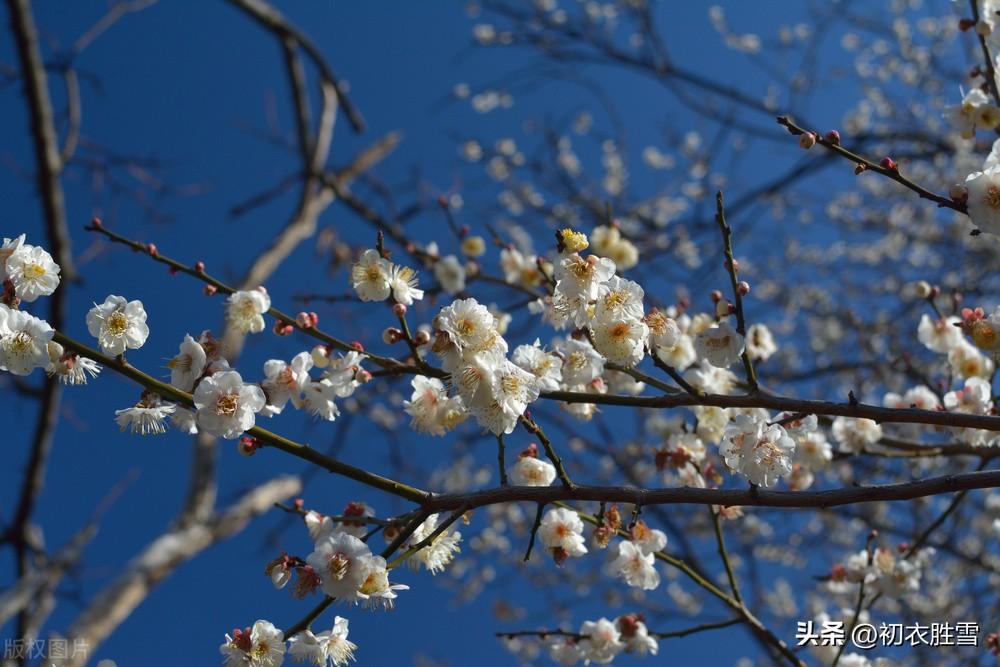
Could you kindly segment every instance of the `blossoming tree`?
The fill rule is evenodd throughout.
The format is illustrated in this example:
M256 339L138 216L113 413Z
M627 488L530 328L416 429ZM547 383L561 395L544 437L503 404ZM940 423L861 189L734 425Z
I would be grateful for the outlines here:
M483 187L418 193L413 207L399 209L389 186L356 187L399 143L389 134L337 169L329 160L337 118L362 131L361 115L314 40L265 0L230 0L281 46L295 117L295 175L236 208L248 212L297 186L300 193L288 220L235 280L209 267L222 261L165 235L133 237L96 216L80 231L62 182L82 150L82 169L115 170L122 160L82 143L78 57L103 31L152 2L119 2L50 67L27 0L7 0L32 138L35 180L45 224L39 236L11 231L0 247L0 364L6 392L36 406L37 424L15 427L31 445L2 533L18 575L0 594L0 617L22 642L55 635L96 647L180 564L270 512L294 521L272 554L249 567L301 602L297 620L272 618L266 598L240 619L218 619L223 664L275 667L286 661L343 665L373 649L352 642L349 628L375 615L391 629L394 608L434 587L437 573L461 583L460 599L480 604L502 569L555 596L532 610L505 599L485 631L524 663L599 664L670 654L675 643L692 635L749 637L745 652L762 665L974 664L1000 653L995 589L998 575L1000 418L992 394L1000 341L996 272L1000 252L1000 94L995 71L1000 4L985 0L934 9L894 2L873 18L837 4L814 9L813 24L780 25L767 37L734 31L720 7L708 14L724 45L773 76L774 90L756 90L690 67L664 36L671 9L646 2L492 2L475 9L473 44L494 59L519 46L537 65L506 80L552 81L572 72L632 72L697 114L701 134L675 126L660 145L642 136L641 160L630 166L625 127L604 128L589 110L529 125L525 137L460 136L459 151L469 173L487 176ZM58 552L37 543L32 522L65 392L96 392L92 405L138 439L188 434L195 443L186 503L170 528L120 569L65 628L47 625L57 585L95 536L92 521ZM147 308L126 279L110 295L79 286L91 308L71 319L67 291L83 274L76 243L85 235L104 252L130 248L128 273L210 301L223 324L192 321L180 340L157 337L156 323L170 316ZM863 92L836 130L809 125L807 98L835 65L819 65L816 43L831 29L841 34L834 64L851 63ZM351 480L364 490L332 505L311 502L305 475L279 475L222 507L215 500L219 467L255 465L292 473L300 462L329 474L312 485ZM390 469L376 468L360 451L328 451L289 433L296 420L335 438L355 417L411 452ZM319 234L332 259L327 291L272 293L266 288L298 245ZM762 141L795 164L742 188L717 157L725 153L734 167ZM502 84L457 84L449 101L486 114L514 103ZM861 646L858 628L937 627L938 642L902 638ZM102 403L99 386L119 374L136 389L129 406ZM276 341L263 364L244 362L244 348L264 338ZM66 124L56 121L50 77L66 83ZM645 193L630 183L640 168L671 184ZM821 173L837 186L812 193L803 184ZM753 227L761 201L770 205L766 232ZM88 656L46 656L55 665L83 665ZM336 203L345 217L319 224L322 213ZM428 474L416 474L411 458L432 462ZM13 664L32 664L24 652L4 656ZM224 457L229 444L248 459ZM435 221L416 230L410 218Z

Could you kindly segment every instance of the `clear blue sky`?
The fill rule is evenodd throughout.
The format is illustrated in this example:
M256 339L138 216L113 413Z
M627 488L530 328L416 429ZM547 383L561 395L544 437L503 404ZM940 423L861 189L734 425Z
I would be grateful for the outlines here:
M147 223L135 202L106 195L96 198L79 169L66 175L67 208L84 280L70 288L70 333L85 338L84 316L91 302L113 292L145 302L152 333L144 349L129 359L154 372L184 336L221 323L221 304L201 297L198 285L131 254L114 250L93 258L83 225L96 213L122 234L156 241L162 251L185 261L204 260L219 276L237 277L293 209L289 195L234 221L227 209L289 174L292 158L250 132L265 128L271 107L287 132L293 127L280 52L271 36L222 1L162 2L119 23L85 52L78 66L95 81L84 81L84 137L117 152L160 159L165 180L173 186L198 186L196 194L150 201L169 222ZM283 3L283 8L309 33L344 79L371 129L355 138L341 117L330 162L338 165L385 132L401 129L405 142L378 172L388 183L400 182L418 165L422 181L442 189L478 181L460 160L452 137L474 135L489 139L518 134L525 119L561 116L592 104L592 99L574 85L557 84L519 94L514 109L480 117L463 104L440 105L455 83L483 84L530 62L522 53L469 52L471 23L458 2L298 2ZM113 485L135 476L101 521L101 533L87 551L86 564L65 591L92 594L166 525L183 501L191 450L190 439L177 433L145 439L119 433L112 412L135 402L136 388L108 372L88 387L67 390L44 496L35 513L50 548L57 548L84 523ZM275 514L185 565L153 592L94 657L115 659L120 667L215 663L224 632L265 617L285 627L312 606L275 591L261 570L276 550L261 541L284 518ZM416 651L453 665L508 665L513 659L493 637L488 595L465 607L450 604L452 593L434 585L429 575L406 575L402 580L413 587L390 616L347 610L362 665L411 664ZM0 90L0 121L5 129L0 148L0 199L5 203L0 235L27 232L31 241L42 243L41 215L28 174L34 169L23 102L16 84ZM677 3L666 18L671 51L690 66L737 83L751 94L762 95L763 75L720 46L701 3ZM633 76L603 73L603 80L629 127L632 158L666 126L678 132L705 127L668 94ZM372 427L354 421L342 455L348 461L390 471L394 450L429 466L450 449L445 443L403 435L394 445ZM298 463L272 452L246 460L224 443L220 453L220 502L225 503L247 488L278 473L301 471ZM289 296L299 291L342 292L346 278L324 274L307 242L267 285L277 305L293 310ZM6 517L30 441L33 410L9 400L0 403L0 418L15 428L4 441L6 465L0 471L0 501ZM104 3L36 1L36 19L47 39L66 46L99 16ZM730 20L744 30L760 29L799 11L796 3L731 3ZM262 359L287 358L310 343L262 335L251 338L242 365L246 377L257 377ZM305 494L308 502L332 512L352 498L372 498L342 479L314 477ZM306 425L292 414L268 425L323 447L334 438L329 425ZM352 241L370 239L371 230L336 204L320 220ZM741 633L729 633L725 644L713 643L712 662L727 665L753 647ZM679 664L706 657L703 639L673 641L663 648ZM837 89L822 92L814 118L831 123L845 110ZM342 337L375 341L386 320L353 321ZM443 221L432 211L411 223L419 239L442 237ZM528 607L544 602L516 579L505 590ZM63 601L48 627L62 629L76 614L73 601ZM284 533L290 551L306 552L306 535L298 529ZM15 62L7 33L0 41L0 62ZM602 612L590 602L574 616L573 625ZM13 567L6 553L0 559L0 583L9 582ZM770 147L781 164L796 155ZM386 513L397 508L381 499L374 504ZM482 234L482 220L463 219ZM465 194L472 212L475 195Z

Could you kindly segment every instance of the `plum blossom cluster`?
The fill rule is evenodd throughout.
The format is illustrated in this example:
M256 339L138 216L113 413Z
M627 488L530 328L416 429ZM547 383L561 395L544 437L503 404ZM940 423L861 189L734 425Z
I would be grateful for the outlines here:
M659 655L659 645L657 639L649 631L641 614L626 614L610 620L603 617L595 621L584 621L576 635L567 633L555 635L546 640L549 657L559 665L592 664L610 664L619 654L626 653L640 657Z
M225 642L219 647L226 667L278 667L283 664L286 655L296 662L323 667L330 665L341 667L355 660L354 652L359 647L348 639L349 625L347 618L336 616L332 628L318 633L308 629L294 635L286 640L282 631L266 620L257 620L253 626L242 630L238 628L225 636Z

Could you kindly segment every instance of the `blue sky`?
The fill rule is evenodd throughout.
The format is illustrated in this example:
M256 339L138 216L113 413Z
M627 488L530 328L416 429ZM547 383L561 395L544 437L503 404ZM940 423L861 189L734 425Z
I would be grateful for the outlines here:
M91 193L93 183L78 169L66 174L67 209L84 281L70 288L70 333L85 339L84 316L90 305L112 292L145 302L152 334L144 349L129 358L139 366L155 372L184 336L221 323L221 302L200 297L200 285L116 248L95 256L83 225L96 214L122 234L156 242L162 251L184 261L204 260L219 277L236 278L292 210L292 194L233 221L228 209L286 176L295 166L291 156L255 135L267 126L270 108L287 133L293 126L280 53L272 37L224 2L206 1L164 2L123 20L84 52L78 66L95 81L84 83L84 136L114 152L158 159L164 180L189 191L149 202L165 220L150 223L134 201ZM527 118L558 117L594 106L592 98L574 84L558 83L519 93L514 109L481 116L464 104L444 103L455 83L484 84L532 62L524 52L469 51L471 23L459 2L298 2L282 6L316 41L337 72L351 83L351 96L367 120L369 132L355 137L340 117L330 163L338 166L388 131L401 130L405 141L377 174L391 184L405 180L416 165L430 195L480 181L459 158L453 136L476 136L489 140L520 133ZM162 531L182 503L190 457L190 438L174 433L148 440L119 433L112 416L137 398L135 387L107 372L90 387L67 390L44 496L35 513L50 548L57 547L82 525L114 484L132 479L106 515L74 584L84 596L100 589L117 568ZM284 520L275 514L185 565L151 595L94 656L114 659L120 665L212 664L224 633L263 616L285 627L312 606L274 591L261 569L276 549L262 545L263 537ZM413 664L414 651L451 664L507 665L512 658L492 636L487 596L461 608L450 604L451 594L420 573L403 579L413 589L389 617L348 610L361 664ZM41 217L28 174L33 168L24 106L16 84L0 90L0 121L6 129L0 148L0 199L7 204L0 230L5 237L26 231L33 242L41 242ZM672 51L690 64L760 96L767 77L721 46L701 3L678 3L661 13ZM632 158L667 125L678 132L706 127L667 93L630 74L597 72L629 128ZM404 434L392 448L375 428L354 421L344 448L345 460L389 471L394 446L417 460L433 461L446 444ZM346 284L343 273L327 275L306 242L267 286L279 308L295 310L289 296L302 291L342 292ZM225 444L220 449L220 503L276 473L301 471L298 463L271 452L246 460ZM36 19L47 40L65 46L98 18L103 4L45 1L35 3ZM4 400L0 417L15 427L4 443L10 464L0 471L0 489L17 482L31 437L32 410ZM730 23L748 31L794 19L799 3L729 3ZM252 378L265 358L287 358L310 343L262 335L251 338L242 364ZM352 498L372 498L349 482L320 475L307 487L306 500L336 509ZM834 82L819 93L810 113L815 123L834 123L855 91ZM320 220L350 241L371 243L371 229L335 203ZM323 446L332 441L334 430L285 415L268 426ZM713 644L713 662L729 665L752 646L741 633L727 633L727 642ZM444 221L432 210L411 223L416 238L445 240ZM344 338L376 341L386 318L357 319ZM694 639L671 642L665 650L680 663L705 653L704 643ZM765 145L753 159L789 165L794 151ZM76 614L73 601L62 603L48 627L62 629ZM303 530L285 532L289 550L308 550ZM528 605L533 592L515 579L507 590ZM467 224L484 234L470 191ZM10 39L0 39L0 62L14 62ZM0 582L7 582L13 567L6 552L0 559ZM573 623L599 614L600 606L587 602ZM399 508L381 499L375 504L385 512ZM338 312L326 308L319 314L331 323ZM0 501L10 508L9 490Z

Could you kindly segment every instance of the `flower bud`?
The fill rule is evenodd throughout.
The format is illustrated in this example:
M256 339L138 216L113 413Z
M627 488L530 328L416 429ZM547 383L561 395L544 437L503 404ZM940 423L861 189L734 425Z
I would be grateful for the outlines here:
M812 148L816 142L816 134L812 132L805 132L799 136L799 143L800 147L807 150Z
M285 336L289 335L294 332L294 326L286 322L280 320L276 321L272 329L274 334L278 336Z
M324 345L317 345L311 350L311 354L314 365L318 368L325 368L329 365L330 351L328 347Z
M407 312L407 306L402 303L397 303L393 305L393 311L396 316L401 318L405 316Z
M965 32L977 24L974 20L968 18L964 18L959 21L958 27L960 31Z
M716 318L721 318L725 317L729 315L731 311L730 309L731 305L728 300L723 299L717 302L715 308L715 314Z
M372 380L372 374L368 371L363 369L359 369L355 374L354 379L361 384L364 384Z
M212 296L216 294L218 290L214 285L204 285L203 291L206 296Z
M713 303L717 304L723 299L723 295L721 291L716 289L711 292L710 297Z
M240 438L238 445L238 449L239 453L245 456L251 456L256 453L257 449L259 449L258 443L255 437L245 435Z
M418 330L413 338L415 345L420 346L427 345L430 341L430 334L425 330Z
M831 144L836 146L840 146L840 133L836 130L830 130L826 135L826 140Z
M201 273L205 272L205 263L202 261L197 261L194 267L196 272Z
M403 336L402 331L393 327L388 327L383 332L382 339L387 344L394 344L399 342Z
M917 297L923 299L927 299L931 297L932 291L931 285L925 280L921 280L916 283L915 290Z
M158 250L156 245L152 243L148 243L146 248L148 253L154 258L158 257Z
M486 253L486 243L484 237L478 236L466 236L462 241L461 246L461 250L467 257L479 257Z
M958 202L963 202L967 200L968 196L968 189L964 186L960 184L953 184L949 190L949 195L952 200Z
M866 165L862 163L858 163L856 166L854 171L855 175L859 175L864 172L867 168L867 166Z
M740 296L747 296L750 292L750 284L746 281L740 281L737 286L737 291Z
M312 326L312 322L308 312L299 312L296 316L296 323L302 328L309 328Z
M880 162L880 166L888 170L894 171L898 171L898 163L890 157L888 156L882 158Z

